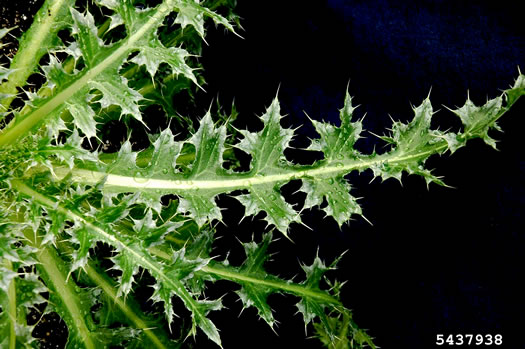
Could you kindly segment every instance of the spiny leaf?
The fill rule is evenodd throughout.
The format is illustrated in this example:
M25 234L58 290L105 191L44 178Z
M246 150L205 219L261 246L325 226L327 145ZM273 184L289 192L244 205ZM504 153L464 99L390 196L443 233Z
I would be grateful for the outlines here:
M134 236L115 233L108 224L103 224L92 219L85 212L81 212L78 206L70 206L65 203L59 204L54 200L36 191L20 181L13 181L12 186L24 194L31 197L49 210L55 210L67 216L68 220L75 222L83 232L81 244L85 246L92 246L97 240L107 243L115 248L118 254L125 256L125 263L119 266L124 267L123 275L133 275L133 268L140 267L148 270L156 279L154 298L165 302L165 313L167 320L171 323L173 315L171 297L176 294L192 313L193 323L193 334L197 326L202 329L211 340L220 345L220 337L214 324L206 316L209 311L219 309L221 305L220 300L209 301L205 300L197 300L189 293L184 284L184 280L190 273L198 270L208 263L208 259L189 260L185 258L183 250L173 254L167 264L152 256L145 246L143 241ZM124 292L128 290L128 284L121 284L119 288Z
M246 256L245 260L240 267L231 266L227 260L220 263L211 262L196 273L203 276L209 275L213 276L214 280L221 279L229 280L239 284L242 288L236 292L243 303L244 308L255 307L260 317L273 328L276 322L271 309L267 301L269 295L275 293L289 293L302 298L298 307L307 307L307 317L305 317L305 325L319 315L324 315L325 308L332 310L341 308L337 292L330 290L322 290L319 286L319 281L325 270L314 269L315 265L310 268L304 267L307 271L307 281L299 284L288 280L284 280L268 273L264 268L264 264L268 257L267 249L272 240L272 233L270 232L264 235L260 244L254 241L243 244Z
M161 196L173 192L169 189L170 184L187 183L182 190L176 192L180 197L180 203L177 211L183 213L189 212L201 227L207 221L221 218L220 211L213 197L222 191L220 189L210 190L200 190L191 184L194 181L202 180L209 176L226 176L226 172L222 167L222 155L224 151L224 143L226 132L224 125L217 130L213 124L211 117L208 112L201 122L201 127L187 142L195 146L196 152L195 159L189 172L185 174L175 168L176 160L182 150L182 143L173 141L173 136L169 128L162 132L153 144L154 148L150 163L145 167L138 167L137 162L138 153L132 152L130 142L124 143L115 162L109 166L107 172L118 174L122 179L122 187L104 186L107 193L118 193L132 190L138 185L144 184L140 201L146 203L159 213L161 209L160 200ZM153 180L160 185L153 188L150 184ZM127 182L125 178L132 178L133 180Z
M502 96L489 100L485 105L478 107L468 98L463 107L453 110L453 111L461 120L464 126L464 136L459 138L462 146L466 143L466 139L473 136L482 138L485 143L496 149L496 141L488 135L488 131L492 128L502 131L501 130L496 122L502 108L503 97ZM458 145L454 145L454 148L457 149Z
M163 242L165 235L172 232L183 224L182 222L167 221L159 225L157 225L158 220L154 220L152 211L148 210L143 218L144 219L133 219L134 224L133 225L134 230L139 238L143 241L146 247L154 246Z
M270 307L267 301L268 296L276 290L266 285L259 285L247 282L243 282L241 290L236 292L243 303L244 309L253 306L258 310L259 315L270 327L274 327L275 321ZM267 249L272 239L271 231L263 236L263 241L259 244L252 242L243 244L246 256L246 259L239 269L239 273L253 276L257 276L261 278L268 278L267 274L263 267L264 263L268 257Z
M197 81L190 67L185 62L185 58L189 55L188 52L182 49L173 47L166 48L156 37L149 41L149 45L143 47L139 54L131 59L130 61L139 65L144 65L151 76L153 78L158 70L160 63L166 63L172 68L172 73L177 75L181 74L187 77L197 85L198 85Z
M172 175L175 170L175 160L181 150L182 145L173 141L173 136L170 130L166 128L153 143L154 148L150 163L145 167L139 167L136 162L138 154L132 151L130 142L126 141L121 148L115 161L107 170L108 174L115 173L119 173L119 175L126 176L133 178L134 182L130 183L131 188L135 182L144 182L144 178L155 178ZM159 189L157 190L143 190L138 200L145 203L156 211L161 212L160 197L167 193ZM105 187L106 192L111 193L117 193L121 190L114 190L109 187Z
M130 1L115 2L106 0L102 4L116 10L126 25L128 37L106 47L97 34L97 30L91 13L82 14L71 7L71 15L73 19L73 33L77 41L68 51L75 60L82 56L86 67L80 71L72 74L62 74L55 81L52 74L48 74L49 86L54 88L51 96L33 101L32 111L17 116L0 135L0 146L5 146L39 125L47 118L58 119L64 110L79 103L84 105L82 109L90 115L89 106L96 101L84 99L92 89L98 90L101 95L97 102L104 108L111 105L120 106L122 115L128 114L140 121L143 120L138 105L143 96L128 86L126 79L119 74L120 67L128 60L128 56L135 51L146 52L137 59L144 59L151 71L164 61L173 68L173 72L185 74L191 81L196 81L191 69L185 62L188 53L182 49L168 49L158 39L156 32L165 17L173 8L190 8L200 14L205 14L218 22L227 24L226 19L199 5L173 0L166 0L155 8L137 10ZM97 121L73 110L74 122L84 133L91 135ZM47 68L47 71L58 71L59 67ZM152 50L158 50L158 55L151 54Z
M320 136L320 139L314 139L308 149L323 152L325 160L339 161L345 158L356 158L361 155L354 147L355 143L360 137L362 130L362 121L352 122L353 113L356 108L352 106L352 98L348 92L345 95L344 107L340 111L341 126L337 127L330 124L311 120Z
M300 214L281 196L280 187L298 178L304 182L300 190L307 194L303 208L309 208L327 202L324 211L341 225L354 214L362 214L356 199L349 194L351 187L344 177L353 171L372 169L375 175L383 179L394 178L401 180L403 172L422 176L428 184L432 182L444 185L442 180L425 167L426 160L432 155L456 149L468 139L485 136L487 130L496 127L495 121L510 107L509 102L525 90L521 77L513 89L506 91L503 96L488 102L482 108L464 107L465 131L457 134L430 129L433 108L428 97L414 109L414 119L408 123L394 122L391 135L381 137L392 145L391 149L383 154L362 154L353 147L362 129L361 123L351 121L354 109L351 98L347 95L341 114L341 127L336 127L322 122L314 122L321 137L313 142L309 150L321 151L325 157L311 165L296 165L285 159L284 152L293 136L293 130L283 128L280 124L281 117L278 101L274 100L262 118L263 128L260 132L240 131L244 139L232 145L251 155L250 170L246 172L227 171L222 167L225 135L225 126L215 127L208 112L204 117L198 130L187 142L195 147L195 159L188 171L174 166L184 142L173 143L169 148L155 145L156 155L169 161L168 169L161 173L152 173L149 167L132 177L129 169L138 170L135 162L138 153L133 153L129 144L124 145L115 164L107 172L72 170L71 180L86 183L95 183L104 179L104 191L109 192L141 192L143 196L151 198L148 205L156 210L160 210L160 196L167 194L176 194L181 201L177 212L186 213L201 226L215 219L221 220L220 210L215 201L218 194L241 190L246 192L234 194L245 207L245 217L265 212L264 219L285 234L292 222L301 223ZM57 176L61 178L68 174L70 170L56 169ZM162 137L172 138L170 130L162 132ZM508 104L502 108L500 101L506 98ZM152 159L152 166L158 160Z
M182 28L184 28L188 25L192 25L202 38L204 39L205 34L204 27L204 16L211 17L216 24L221 24L229 30L235 33L233 26L223 17L201 5L196 0L179 0L176 5L178 12L175 22L181 24Z
M191 171L184 179L190 182L200 180L215 176L225 176L226 172L222 166L224 148L224 144L226 137L226 128L222 126L216 129L214 125L209 111L201 121L200 129L187 141L195 146L195 159L191 167ZM180 212L190 212L200 227L207 221L221 218L220 210L215 202L214 197L219 192L207 191L203 192L195 188L190 188L189 193L181 198L178 210Z
M306 296L305 295L297 305L298 310L303 316L305 325L308 325L314 318L319 318L321 322L326 328L330 328L329 321L326 314L325 309L328 304L321 302L317 299ZM325 265L317 255L311 266L303 265L302 267L306 274L306 279L302 284L308 289L315 291L320 291L320 283L323 276L330 268Z
M235 146L252 156L250 177L262 177L274 175L281 173L283 169L291 165L286 161L283 152L288 146L293 136L293 129L283 129L280 124L281 116L278 100L274 99L267 111L260 118L264 125L263 129L257 133L246 131L240 131L244 138ZM255 215L262 211L266 213L265 220L274 225L282 232L286 233L291 222L300 222L300 217L292 207L284 199L280 193L280 188L286 181L264 183L250 187L250 193L238 196L238 200L246 207L246 216Z
M356 141L360 138L360 134L362 130L362 125L361 121L355 122L351 122L353 113L355 109L352 105L352 99L347 91L344 106L340 111L341 127L336 127L330 124L311 120L320 136L320 139L314 139L308 149L316 151L322 151L324 155L324 163L342 167L343 165L342 160L347 159L359 159L363 157L354 147ZM301 189L307 196L305 201L304 208L310 208L316 206L321 206L325 197L327 201L327 206L323 208L327 215L333 217L340 226L349 220L352 214L362 215L362 211L355 198L350 194L351 186L340 174L338 175L328 174L330 175L319 175L314 178L304 177Z
M387 155L398 161L387 161L375 164L371 167L375 176L380 176L384 180L390 178L394 178L401 181L402 172L421 175L429 185L432 181L440 185L444 185L443 181L432 174L429 170L424 168L425 161L429 157L429 153L442 153L446 148L442 150L434 150L437 144L445 137L445 133L435 130L430 130L431 118L434 113L428 96L419 106L413 107L414 115L414 119L407 124L398 121L394 122L391 135L381 138L395 146Z

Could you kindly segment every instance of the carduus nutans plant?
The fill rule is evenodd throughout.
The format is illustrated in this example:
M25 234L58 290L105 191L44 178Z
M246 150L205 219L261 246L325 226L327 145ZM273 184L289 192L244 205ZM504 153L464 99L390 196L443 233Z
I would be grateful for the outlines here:
M245 308L255 308L260 318L278 332L274 313L267 300L272 293L292 294L307 329L329 348L375 348L371 337L358 327L339 297L342 284L324 275L335 267L340 258L326 265L317 255L311 264L302 265L302 282L288 280L267 272L264 265L270 256L268 249L276 235L288 236L291 223L302 224L303 210L318 206L341 226L362 211L345 176L354 171L372 170L375 177L400 179L403 173L420 175L429 183L446 184L425 166L425 161L434 154L453 153L475 137L493 147L497 145L487 132L499 129L497 122L525 92L525 78L520 73L512 87L479 107L469 100L452 112L458 116L463 126L457 133L430 128L434 111L429 97L413 108L414 117L409 123L394 122L389 133L381 138L391 145L385 152L361 153L354 145L364 135L362 122L354 116L355 106L348 92L342 104L339 126L312 120L318 135L305 150L322 154L320 159L306 166L284 156L296 130L282 126L280 104L276 97L260 118L260 131L231 127L232 120L209 111L196 122L179 112L175 96L194 96L204 85L203 73L197 59L205 38L205 21L211 21L238 36L239 20L234 13L235 0L166 0L160 1L100 0L77 2L70 0L46 0L29 28L20 38L18 52L0 71L0 348L38 347L43 341L34 337L35 319L56 314L67 324L67 348L174 348L184 346L190 336L204 336L221 347L221 336L209 313L224 311L222 296L209 298L206 293L218 280L227 280ZM233 197L244 207L244 217L262 214L268 226L261 236L243 244L244 261L236 266L213 253L216 227L225 214L216 200L221 193ZM119 120L127 129L127 138L120 144L104 145L103 125ZM291 181L300 181L305 200L299 208L287 203L279 189ZM151 128L146 108L156 105L170 119L163 130ZM134 132L143 132L146 146L137 149L131 139ZM186 308L187 320L173 322L177 314L175 303ZM137 293L147 285L153 290L146 299ZM248 162L241 167L238 152L249 155ZM36 72L40 81L29 86L28 78ZM0 29L0 37L5 39L11 29Z

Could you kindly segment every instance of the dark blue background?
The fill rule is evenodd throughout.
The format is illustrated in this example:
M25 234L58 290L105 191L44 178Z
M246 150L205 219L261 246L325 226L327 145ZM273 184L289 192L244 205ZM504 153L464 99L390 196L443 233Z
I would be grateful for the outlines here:
M300 275L298 260L310 264L319 245L319 255L329 261L347 249L339 270L330 276L347 281L342 300L353 310L355 321L375 338L381 348L433 348L436 334L462 333L503 334L506 348L525 348L520 337L525 308L523 278L524 225L521 216L525 204L523 140L524 101L520 101L500 122L505 134L493 133L499 141L499 153L477 139L451 156L432 157L428 163L453 189L431 185L428 191L422 178L404 176L402 187L396 180L374 181L370 172L348 176L372 226L359 217L341 230L332 219L325 219L318 209L304 212L303 219L314 231L295 225L290 233L294 243L281 238L272 249L278 254L267 268L284 276ZM223 105L234 100L241 113L237 126L254 125L254 114L260 115L278 91L283 113L290 115L282 122L287 126L301 126L296 146L308 145L307 138L316 136L303 111L315 119L337 122L347 83L356 103L362 105L356 113L359 118L366 113L364 128L376 134L384 134L391 123L389 116L406 121L412 118L410 103L417 105L430 92L434 108L442 111L435 116L435 127L457 129L460 124L443 106L455 107L463 105L468 89L471 97L477 104L494 97L515 81L518 65L525 71L525 27L514 1L388 1L384 0L270 1L239 1L237 12L242 18L244 40L209 27L208 44L200 60L204 65L209 100L218 96ZM225 347L284 347L289 344L299 347L321 347L315 340L304 340L304 328L298 315L294 316L293 297L276 296L269 298L280 324L277 336L249 309L237 320L240 304L232 304L230 315L214 315L223 336ZM223 198L221 204L233 207L226 221L228 228L220 227L225 240L237 245L231 230L244 242L263 225L247 221L237 225L243 209L232 199ZM367 132L357 146L363 151L382 150L383 143ZM300 196L287 195L288 200L300 202ZM285 192L295 188L293 183Z

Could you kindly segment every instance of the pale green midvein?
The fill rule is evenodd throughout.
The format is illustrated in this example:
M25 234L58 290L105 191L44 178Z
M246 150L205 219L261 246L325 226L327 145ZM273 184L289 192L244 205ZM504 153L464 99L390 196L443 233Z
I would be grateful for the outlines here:
M316 292L306 288L301 285L289 284L283 281L278 281L259 279L233 272L223 269L207 265L200 270L205 273L209 273L217 275L229 280L233 280L243 282L247 282L271 287L287 291L296 295L320 299L332 304L340 305L339 301L328 294L323 293L322 291Z
M386 161L391 164L419 158L441 151L447 147L446 142L436 144L437 146L426 152L418 153L414 155L407 155L395 157L388 153L377 156L372 159L363 160L363 159L354 160L348 163L338 162L317 168L309 169L296 169L278 174L259 176L243 177L241 174L237 175L231 175L232 179L202 180L178 180L148 179L137 176L133 177L75 168L71 170L66 167L58 167L54 168L54 174L58 180L62 179L66 176L71 173L71 180L77 182L88 184L97 184L105 178L104 185L109 188L133 188L139 190L143 189L158 190L172 190L211 189L226 189L247 188L268 183L274 183L287 182L293 179L312 177L313 178L324 175L348 173L354 170L363 170L369 168L375 164L379 164Z
M73 293L71 288L71 284L68 284L66 279L58 268L55 260L49 249L43 248L38 253L38 259L43 265L45 270L54 286L56 291L68 310L75 325L78 330L84 346L88 349L97 349L91 338L90 333L83 320L81 315L81 311L78 306L75 299L72 295Z
M319 299L335 305L341 305L340 301L327 294L320 290L318 291L308 289L302 285L288 283L283 280L268 280L255 278L250 276L244 275L239 272L232 271L222 267L218 267L208 264L196 272L199 273L203 273L214 274L228 280L236 282L248 282L254 284L267 286L282 290L301 296ZM164 259L170 260L171 256L162 250L155 247L153 247L148 250L154 254Z
M26 117L19 121L13 119L13 123L7 126L0 135L0 147L4 146L13 142L19 137L23 135L42 120L56 108L62 104L81 88L86 85L88 81L98 75L112 64L124 54L128 52L135 42L141 39L148 30L165 16L169 13L171 7L173 7L174 0L167 0L160 6L155 14L139 30L129 37L129 39L110 55L99 64L86 73L71 85L53 97L46 103L31 113Z

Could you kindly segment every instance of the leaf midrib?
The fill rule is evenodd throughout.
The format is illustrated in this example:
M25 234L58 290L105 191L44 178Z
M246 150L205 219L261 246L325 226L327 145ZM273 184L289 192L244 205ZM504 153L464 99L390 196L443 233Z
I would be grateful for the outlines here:
M282 173L263 176L258 176L254 174L239 173L208 180L189 180L181 178L165 179L145 178L139 176L135 177L88 170L77 168L71 169L61 166L54 167L55 178L59 181L71 173L71 180L86 184L95 184L105 179L105 187L109 189L114 188L127 188L131 190L162 190L166 191L189 190L214 190L219 189L230 190L248 188L269 183L285 183L295 179L309 178L310 179L325 175L331 175L346 174L355 170L363 170L382 163L393 164L412 161L441 151L447 148L445 140L434 144L432 148L426 151L410 155L402 154L393 157L391 153L382 154L369 159L361 159L342 161L333 161L326 165L313 168L309 167L284 170Z

